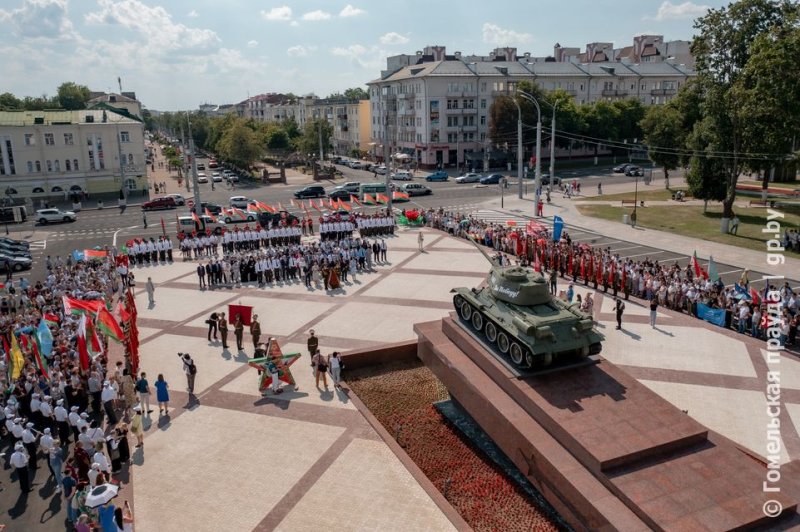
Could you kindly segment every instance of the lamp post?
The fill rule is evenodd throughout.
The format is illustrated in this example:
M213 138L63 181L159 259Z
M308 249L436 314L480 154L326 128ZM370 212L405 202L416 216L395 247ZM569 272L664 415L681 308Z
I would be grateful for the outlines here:
M555 159L554 153L555 151L555 137L556 111L558 100L556 100L553 105L553 112L551 124L550 155L550 167L549 171L550 173L548 185L548 191L552 192L552 188L555 177L554 163Z
M638 195L638 175L634 175L635 181L635 191L634 208L632 214L632 226L635 227L637 220Z
M540 200L541 190L541 131L542 127L541 116L541 110L538 101L531 95L523 91L517 90L515 94L519 95L534 104L537 110L536 150L535 187L535 204L537 208ZM521 109L515 97L513 100L517 106L518 112L518 166L519 188L518 194L520 199L523 197L522 172L522 162L523 158L522 151L522 130Z

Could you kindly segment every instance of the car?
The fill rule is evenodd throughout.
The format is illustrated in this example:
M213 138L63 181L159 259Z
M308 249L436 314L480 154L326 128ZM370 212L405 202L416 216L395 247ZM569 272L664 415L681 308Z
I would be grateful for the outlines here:
M41 224L45 224L53 222L72 222L76 221L77 217L76 213L71 211L62 211L56 208L52 208L48 209L41 209L36 211L35 220Z
M644 170L640 167L632 165L625 171L625 175L629 177L643 176L644 174Z
M400 171L391 175L391 179L396 180L409 181L413 179L413 174L412 176L411 172L405 171Z
M0 208L0 222L15 222L15 207L10 206ZM25 221L27 217L26 209L22 206L17 206L16 210L18 211L19 215L21 221Z
M348 165L351 169L359 169L359 171L362 167L361 162L356 160L352 161L350 161Z
M30 269L32 266L32 259L27 257L23 257L8 255L9 254L0 253L0 265L4 265L7 260L12 271L20 271L24 269Z
M215 159L211 159L209 162L209 168L213 169L218 167L219 165L218 161Z
M254 205L257 203L255 200L242 196L234 196L229 199L229 206L234 207L245 209L250 205Z
M212 174L211 178L213 182L222 182L223 180L219 172L212 172Z
M0 243L4 243L9 245L22 247L26 248L30 248L30 243L26 241L22 240L17 240L12 238L6 237L0 237Z
M159 209L175 209L178 205L173 197L169 196L164 196L166 197L155 198L149 201L141 203L141 207L143 211L149 211Z
M197 179L198 181L198 183L208 183L208 178L205 173L198 173Z
M0 253L13 256L18 256L31 258L32 255L29 249L25 248L20 248L10 247L4 243L0 243Z
M222 176L230 182L234 183L238 183L240 178L237 174L233 173L231 173Z
M180 206L184 206L186 204L186 200L184 198L181 194L168 194L164 197L170 197L174 200L176 205Z
M448 181L449 176L446 172L442 171L438 171L431 174L426 177L426 181L432 182L433 181Z
M349 201L351 196L358 193L352 193L345 189L338 187L328 190L328 197L332 199L341 199Z
M372 171L372 168L377 165L374 164L376 163L366 162L362 162L361 165L361 169L367 171Z
M223 177L225 177L229 175L234 173L232 170L228 169L224 169L222 172Z
M455 182L460 184L465 183L476 183L480 181L481 175L477 173L466 173L465 175L459 176L455 178Z
M541 184L544 185L549 185L550 183L550 175L548 174L542 174L541 179ZM553 184L558 185L561 181L561 180L558 176L554 176Z
M387 167L383 165L379 165L381 166L374 167L373 170L376 174L383 175L387 174Z
M209 202L201 202L201 208L203 213L207 210L213 215L219 215L223 207L217 204Z
M347 182L335 188L339 189L343 189L356 194L359 192L361 184L360 182Z
M625 173L631 165L632 164L622 164L613 168L612 171L615 173Z
M326 193L324 187L317 185L309 185L293 192L294 197L298 199L306 198L310 198L325 197Z
M432 191L429 187L418 183L404 183L399 190L411 196L431 195Z
M492 174L487 176L480 178L480 184L499 184L504 176L500 174Z
M236 210L231 209L227 209L222 213L220 214L220 218L227 224L247 222L255 222L258 218L258 213L253 211L245 211L237 208Z
M330 160L331 164L344 164L345 161L346 160L341 157L337 156L333 156Z
M218 220L216 222L210 217L206 215L202 215L198 217L202 223L198 224L192 216L178 216L177 226L179 231L183 231L189 233L196 230L199 232L205 232L208 228L215 234L220 234L225 227L225 222Z
M342 219L348 219L352 213L344 209L340 209L335 211L329 212L323 215L323 220L326 221L334 220L338 216Z
M197 169L200 170L205 170L205 164L203 163L198 163L197 165Z
M295 221L299 220L298 217L286 211L279 211L277 212L260 212L258 215L259 222L262 226L267 227L272 223L279 224L284 221L289 225L292 225Z

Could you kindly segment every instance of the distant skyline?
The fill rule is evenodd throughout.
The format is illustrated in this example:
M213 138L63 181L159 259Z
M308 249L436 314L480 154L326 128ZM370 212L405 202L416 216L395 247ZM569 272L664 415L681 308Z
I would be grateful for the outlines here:
M728 4L722 1L690 1L570 0L538 7L505 0L487 3L468 0L456 4L415 0L384 2L372 0L317 1L185 0L4 0L0 5L0 44L6 53L1 92L11 92L18 96L52 94L63 80L87 85L91 90L119 92L117 77L121 78L123 91L134 91L145 107L162 111L196 109L203 103L234 104L253 95L269 92L315 93L322 97L378 78L387 56L418 51L427 45L446 45L448 53L485 54L499 46L513 46L534 56L551 56L554 44L584 48L590 42L613 42L617 47L631 44L635 34L663 34L666 40L693 39L693 20L711 8Z

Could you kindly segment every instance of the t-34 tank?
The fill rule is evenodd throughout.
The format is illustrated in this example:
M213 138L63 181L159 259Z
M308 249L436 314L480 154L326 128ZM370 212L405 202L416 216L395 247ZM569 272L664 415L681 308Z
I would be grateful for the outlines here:
M576 356L583 357L600 353L604 337L593 328L592 317L579 310L577 303L571 304L550 295L548 285L544 277L533 269L516 266L498 266L480 247L476 246L493 265L488 278L488 286L480 289L454 288L454 304L459 317L473 330L484 334L487 340L502 353L509 356L514 364L523 369L548 366L557 358L565 356Z

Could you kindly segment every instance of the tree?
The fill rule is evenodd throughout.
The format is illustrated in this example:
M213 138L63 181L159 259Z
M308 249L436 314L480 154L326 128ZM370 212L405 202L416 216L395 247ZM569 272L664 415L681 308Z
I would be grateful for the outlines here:
M321 134L323 151L327 152L331 150L331 144L330 140L333 135L333 127L327 120L318 118L306 121L302 136L295 139L295 148L302 153L316 155L320 153L320 126L322 130Z
M583 105L579 107L580 113L586 125L586 135L600 140L594 142L595 155L597 155L600 145L599 143L606 140L615 141L619 138L618 131L620 120L621 112L619 108L604 100L600 100L595 103L590 105Z
M545 112L545 117L547 124L547 128L551 127L551 119L552 107L556 105L556 146L560 148L566 148L570 149L570 158L572 148L576 141L564 135L560 135L559 131L569 134L582 134L586 128L586 124L575 103L574 97L562 89L549 92L546 97L549 104L544 107L550 109L551 113Z
M644 134L644 142L648 147L649 159L663 168L665 177L665 188L669 188L669 172L678 168L681 162L681 151L684 147L684 132L682 128L682 117L675 105L666 104L662 106L656 105L648 108L640 124Z
M56 97L61 108L68 110L76 110L85 109L87 101L89 100L90 92L89 88L83 85L79 85L73 82L63 82L58 88Z
M0 94L0 110L16 110L23 109L23 101L18 98L13 94L9 92L5 92L7 93Z
M704 200L704 213L707 208L708 201L723 201L726 196L726 189L725 182L719 177L725 173L724 159L714 155L714 141L713 120L707 119L697 124L687 141L688 146L694 150L694 155L690 158L686 179L691 194L697 199Z
M366 100L370 98L368 92L364 88L360 87L353 87L345 90L344 95L346 99L354 101L359 100Z
M303 135L295 119L293 117L289 119L282 121L279 126L287 135L290 142L291 142Z
M502 96L494 100L489 110L489 135L491 142L497 146L508 144L509 152L516 149L518 137L517 130L518 111L514 101L515 99L520 108L523 126L523 152L526 146L533 146L535 150L537 115L536 106L527 99L515 94L514 96ZM539 86L529 81L521 81L518 85L518 90L529 94L538 101L543 112L543 129L545 124L547 95Z
M627 140L629 143L638 141L642 139L643 132L640 124L645 115L645 108L639 100L635 98L626 98L628 99L613 101L612 106L619 110L619 124L616 132L618 140L622 141Z
M264 149L263 145L259 140L253 130L248 127L243 119L236 119L232 126L225 131L216 146L219 155L226 159L243 166L247 166L253 162L263 154Z
M59 104L56 98L52 98L43 93L42 95L37 97L25 96L23 100L23 109L30 111L39 111L47 109L58 109Z
M788 0L740 0L725 7L709 10L708 14L696 21L694 27L698 31L690 49L696 61L697 81L702 92L703 101L702 108L703 120L695 126L704 128L703 134L695 137L707 143L705 151L709 156L708 147L715 146L715 154L731 154L718 160L723 170L720 176L725 181L726 195L723 201L723 216L720 228L721 232L727 232L736 196L736 184L746 162L742 157L742 153L749 148L745 144L747 127L752 118L746 113L751 112L744 104L743 93L737 86L741 81L742 75L751 60L756 39L774 28L797 28L800 6Z

